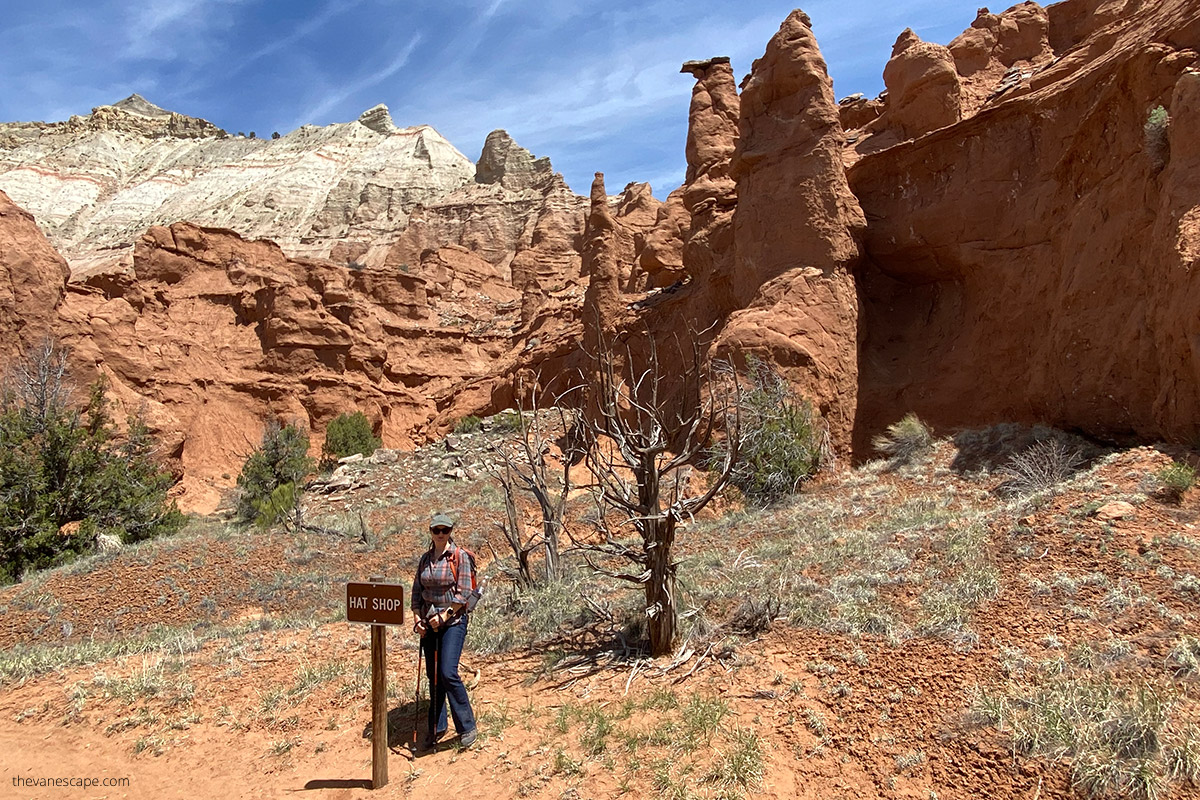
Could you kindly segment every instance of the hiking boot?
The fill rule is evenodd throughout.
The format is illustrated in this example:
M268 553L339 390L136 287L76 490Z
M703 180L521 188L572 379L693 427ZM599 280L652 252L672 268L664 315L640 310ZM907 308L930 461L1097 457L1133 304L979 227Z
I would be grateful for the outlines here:
M468 749L476 742L477 736L477 728L473 728L468 731L460 735L459 746L462 749Z
M442 731L431 735L428 733L423 734L417 746L417 752L425 753L437 750L438 742L446 735L446 731Z

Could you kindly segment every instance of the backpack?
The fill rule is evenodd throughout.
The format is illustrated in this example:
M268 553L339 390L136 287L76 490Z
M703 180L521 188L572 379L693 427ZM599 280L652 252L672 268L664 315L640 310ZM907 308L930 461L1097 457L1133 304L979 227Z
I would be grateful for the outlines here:
M463 614L469 614L475 609L482 595L483 588L478 579L475 553L470 550L456 543L456 547L466 556L470 571L470 580L471 588ZM451 561L451 570L457 584L458 578L458 558Z

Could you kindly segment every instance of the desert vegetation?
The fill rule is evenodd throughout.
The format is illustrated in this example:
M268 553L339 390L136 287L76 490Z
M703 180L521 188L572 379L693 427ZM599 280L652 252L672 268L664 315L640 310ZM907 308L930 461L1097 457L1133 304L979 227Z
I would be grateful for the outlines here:
M246 460L237 479L236 516L242 522L253 522L260 527L282 524L299 527L301 523L301 502L304 480L316 467L308 455L309 445L308 435L295 424L280 424L272 419L265 428L260 445Z
M167 494L175 481L157 462L158 446L139 413L131 414L120 432L111 417L106 385L102 378L87 389L85 402L78 397L68 371L66 350L50 338L23 353L0 384L0 582L19 580L26 572L58 565L103 546L111 549L178 530L185 521Z
M339 459L358 454L369 456L383 444L374 434L370 422L360 410L353 413L342 413L332 420L327 427L322 451L320 467L325 468L332 468Z
M381 573L403 580L422 547L430 509L455 508L462 541L483 555L489 586L472 622L468 659L483 736L480 749L451 757L506 777L526 795L556 795L585 785L674 797L750 797L784 771L813 777L850 762L888 793L946 792L963 782L996 791L1052 797L1165 797L1194 791L1198 746L1194 681L1200 678L1200 633L1192 610L1200 591L1200 544L1190 532L1190 494L1176 501L1159 493L1160 472L1179 462L1150 449L1101 452L1061 434L1054 438L1087 458L1051 485L1010 486L1012 462L1050 435L1005 428L931 441L921 455L898 470L892 457L802 483L803 491L772 504L711 508L685 521L675 549L679 628L669 653L653 657L641 587L616 585L586 562L616 571L622 559L568 546L560 553L556 580L523 581L502 566L512 563L499 526L509 503L493 471L473 466L523 449L523 436L483 419L479 431L460 435L452 450L435 443L390 465L347 464L364 489L306 499L311 528L273 526L253 535L219 521L132 547L118 558L40 574L2 600L11 625L56 632L57 642L3 645L0 678L7 691L38 686L47 670L70 674L67 692L13 709L24 725L85 723L107 731L136 759L187 747L191 729L217 730L285 769L355 746L370 694L360 630L341 624L344 581ZM158 612L110 614L117 626L98 638L60 632L92 628L97 612L54 598L74 575L118 588L124 559L155 564ZM391 741L410 742L414 712L411 638L396 634ZM562 525L579 538L595 530L596 505L585 490L564 501ZM540 536L543 522L536 497L518 490L511 498L522 533ZM552 408L519 424L556 443L565 425ZM1097 510L1116 500L1130 505L1136 517L1104 522ZM211 572L229 557L245 567L233 576ZM463 463L472 478L447 477L446 464ZM544 563L545 548L530 549L531 568ZM560 486L554 447L548 484Z

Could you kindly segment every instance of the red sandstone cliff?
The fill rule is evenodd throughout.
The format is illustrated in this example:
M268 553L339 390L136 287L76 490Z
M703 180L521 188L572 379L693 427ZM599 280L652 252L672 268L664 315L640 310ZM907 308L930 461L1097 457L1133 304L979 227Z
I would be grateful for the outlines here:
M1195 270L1199 207L1195 137L1200 5L1184 0L1126 5L1115 17L1113 5L1073 0L1042 11L1023 4L998 19L1045 19L1011 55L1046 57L1045 42L1054 42L1053 63L993 99L972 117L861 159L850 171L850 183L869 220L865 242L871 268L863 275L864 329L859 367L863 434L912 410L939 426L978 425L1001 420L1039 421L1105 436L1192 438L1200 431L1200 294ZM1146 128L1149 112L1161 104L1171 115L1165 147ZM999 25L1017 37L1021 25Z
M582 363L578 345L605 330L666 341L699 331L717 355L766 357L817 404L838 444L864 446L873 432L912 410L939 428L1016 420L1046 422L1100 436L1195 438L1200 424L1200 146L1191 134L1200 123L1200 3L1070 0L1045 9L1025 2L999 15L982 11L971 28L944 48L902 33L886 70L887 98L836 104L818 46L802 11L789 16L752 69L740 97L727 58L687 63L683 69L695 77L689 121L687 183L660 204L641 183L609 198L599 177L586 212L543 162L495 134L463 196L418 210L383 268L357 269L320 260L288 259L276 245L190 224L153 228L137 243L131 270L103 269L75 283L27 214L0 195L0 330L8 347L51 329L66 340L86 374L105 373L125 406L143 405L185 473L185 506L209 508L271 416L299 419L319 434L330 417L350 408L363 409L393 447L447 428L460 415L498 411L514 402L517 382L566 373ZM1147 126L1149 111L1162 105L1170 123Z
M47 334L49 321L63 296L65 283L70 273L67 263L49 244L38 228L32 216L12 202L6 194L0 191L0 338L12 344L29 345Z

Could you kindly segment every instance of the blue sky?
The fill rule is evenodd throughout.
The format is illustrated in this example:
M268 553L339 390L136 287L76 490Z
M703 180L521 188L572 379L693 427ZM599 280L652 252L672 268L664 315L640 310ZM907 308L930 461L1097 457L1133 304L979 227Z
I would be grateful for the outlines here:
M577 192L586 193L594 171L605 171L610 194L632 181L650 181L660 198L682 181L688 104L693 78L678 73L682 61L728 54L738 77L745 74L794 5L770 0L733 2L614 0L603 3L527 0L48 0L37 4L0 0L5 22L0 29L1 121L62 120L137 92L162 107L207 119L231 132L286 133L302 125L349 121L374 104L386 102L397 125L432 124L469 158L476 159L488 131L503 127L534 154L549 156ZM946 44L973 21L979 0L816 0L805 4L840 97L858 91L874 97L882 88L881 73L897 34L909 26L925 39Z

